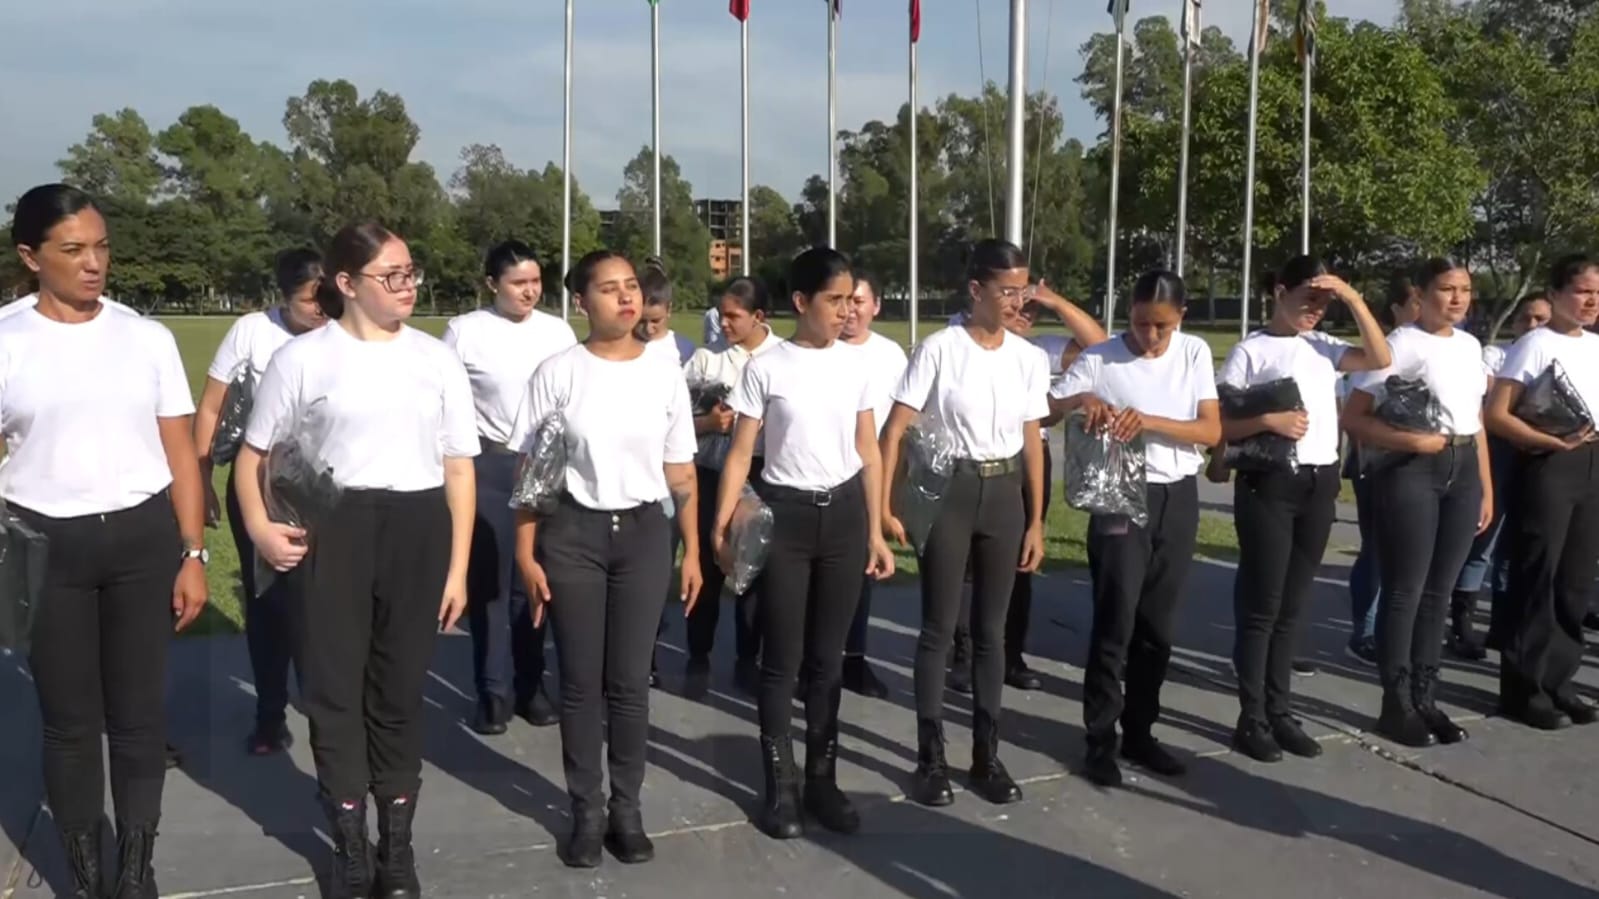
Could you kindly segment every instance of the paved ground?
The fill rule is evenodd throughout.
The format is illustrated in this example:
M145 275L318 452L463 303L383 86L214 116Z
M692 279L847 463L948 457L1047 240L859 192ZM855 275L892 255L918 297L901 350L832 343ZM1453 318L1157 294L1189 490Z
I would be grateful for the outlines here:
M917 601L903 589L880 597L872 639L880 670L895 690L888 702L846 697L840 779L862 803L866 830L852 839L820 835L780 845L748 824L761 788L751 702L732 690L724 657L711 696L694 702L677 695L681 655L663 649L666 689L655 693L645 821L657 840L657 861L629 869L608 858L598 872L572 874L554 858L554 839L566 829L557 734L517 722L505 737L481 739L463 725L471 707L467 637L441 638L428 695L430 722L417 841L429 896L743 897L806 893L845 897L1240 897L1495 896L1523 899L1599 896L1599 727L1542 735L1491 717L1495 676L1488 665L1451 664L1446 700L1473 732L1467 744L1414 753L1367 735L1379 699L1373 676L1340 654L1347 618L1343 555L1332 553L1320 585L1306 654L1321 663L1321 674L1297 681L1308 726L1329 750L1320 761L1259 765L1225 750L1236 709L1226 653L1231 644L1231 572L1224 563L1197 564L1180 618L1178 656L1160 737L1195 759L1189 777L1171 782L1135 775L1124 790L1102 793L1068 772L1080 755L1080 669L1089 622L1084 575L1059 571L1041 581L1031 648L1047 682L1042 693L1006 692L1006 762L1026 789L1026 802L1001 809L962 793L950 810L926 810L903 800L900 785L914 761L910 669ZM189 761L169 778L156 870L168 897L295 897L319 895L311 874L324 857L303 719L291 716L300 743L289 758L251 759L240 751L253 706L242 639L213 637L176 643L172 727ZM0 825L0 896L47 897L61 880L61 859L52 825L37 801L37 720L30 686L13 660L0 660ZM952 693L948 706L953 764L967 760L968 704ZM1599 670L1583 673L1588 692L1599 693Z

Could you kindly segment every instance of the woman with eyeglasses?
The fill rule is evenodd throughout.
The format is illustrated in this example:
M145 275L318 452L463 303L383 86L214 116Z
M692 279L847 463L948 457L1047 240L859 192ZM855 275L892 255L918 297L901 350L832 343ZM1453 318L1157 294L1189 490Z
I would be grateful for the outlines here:
M296 660L302 670L302 702L311 726L311 748L333 847L327 894L335 899L420 896L411 838L421 774L423 688L436 634L453 626L465 609L468 562L475 510L474 457L480 453L471 387L461 361L444 343L404 324L414 310L421 276L404 241L374 222L347 225L330 241L316 297L331 324L295 338L274 354L263 378L236 465L236 489L246 528L261 557L278 572L292 571L301 598ZM308 435L343 495L312 532L269 519L260 479L268 452L289 430ZM375 860L368 860L367 793L376 800L378 840Z
M469 575L468 619L472 636L474 679L479 699L472 729L487 736L505 733L512 713L539 727L555 725L559 716L543 685L545 628L534 624L531 608L514 563L514 518L509 504L519 456L510 443L510 431L531 374L543 360L577 343L571 327L562 319L537 309L543 294L542 270L530 246L512 239L492 247L485 257L485 280L495 295L491 306L452 318L442 338L459 356L472 386L481 452L474 461L477 501Z
M944 430L955 443L958 461L921 556L922 624L914 662L919 751L909 795L920 804L936 806L952 803L942 728L946 659L961 606L962 575L971 561L974 662L972 790L992 803L1019 802L1022 792L999 759L999 725L1005 664L1003 644L1006 615L1017 572L1035 572L1044 558L1042 423L1049 415L1047 354L1006 328L1029 297L1026 255L1011 243L990 239L976 245L967 272L972 311L966 324L934 333L916 347L893 397L895 403L881 437L884 472L896 473L906 429L921 415L924 425ZM903 525L893 514L893 476L884 478L884 532L903 545L908 543Z

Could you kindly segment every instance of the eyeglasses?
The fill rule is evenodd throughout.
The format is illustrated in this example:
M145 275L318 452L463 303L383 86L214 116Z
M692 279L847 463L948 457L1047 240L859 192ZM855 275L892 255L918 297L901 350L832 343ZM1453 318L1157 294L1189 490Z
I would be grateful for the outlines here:
M381 275L364 272L359 272L362 276L371 278L383 284L389 292L396 293L407 289L421 286L424 281L424 272L419 268L409 270L393 271Z

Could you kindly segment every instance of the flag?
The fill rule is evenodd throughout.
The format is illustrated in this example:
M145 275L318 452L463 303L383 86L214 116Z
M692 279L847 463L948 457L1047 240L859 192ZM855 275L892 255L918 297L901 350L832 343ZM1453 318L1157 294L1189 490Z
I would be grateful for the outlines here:
M729 11L733 16L741 21L747 21L750 13L750 0L730 0Z
M1296 47L1300 63L1304 64L1307 58L1313 63L1316 52L1316 25L1314 0L1299 0L1296 18Z
M1264 52L1269 34L1270 6L1270 0L1257 0L1256 24L1256 32L1254 38L1254 49L1257 56Z
M1183 0L1184 5L1181 23L1181 36L1188 45L1198 47L1201 43L1201 35L1200 14L1201 0Z
M910 39L912 43L918 42L921 28L921 19L920 0L910 0L909 6L910 24Z
M832 14L839 17L842 17L842 0L829 0Z
M1107 11L1114 19L1116 33L1120 34L1124 32L1125 18L1130 4L1130 0L1109 0Z

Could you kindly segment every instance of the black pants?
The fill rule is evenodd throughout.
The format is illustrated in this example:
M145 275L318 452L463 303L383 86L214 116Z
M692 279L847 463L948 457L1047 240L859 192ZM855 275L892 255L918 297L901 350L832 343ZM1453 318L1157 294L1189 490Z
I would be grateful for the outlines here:
M1502 701L1512 712L1535 706L1547 709L1557 697L1567 700L1584 654L1583 620L1595 587L1595 570L1599 555L1599 446L1590 443L1569 452L1521 456L1516 475L1517 490L1509 524L1511 541L1508 640L1502 655Z
M1234 589L1235 631L1234 661L1242 719L1259 722L1289 715L1293 659L1302 629L1303 612L1324 553L1335 514L1340 482L1338 465L1303 466L1296 472L1240 472L1235 483L1235 526L1239 542L1239 560Z
M1007 668L1022 665L1029 625L1035 574L1017 571L1005 622L1004 651ZM1052 456L1046 441L1043 468L1044 486L1043 517L1047 518L1052 492ZM969 639L969 629L971 602L969 594L964 594L956 631L956 640ZM1029 496L1024 488L1024 511L1030 502Z
M969 560L971 564L975 711L997 718L1001 707L1004 674L1003 631L1025 532L1023 473L1018 459L1010 473L984 478L968 463L960 463L951 479L923 554L919 557L922 619L915 660L915 689L918 718L941 719L944 696L947 652L953 638L962 603L962 582Z
M602 737L608 734L612 813L633 814L638 810L645 769L648 728L649 678L656 631L672 572L670 524L658 502L615 513L585 508L568 499L538 528L536 548L553 596L549 605L562 685L560 728L564 771L575 817L589 817L600 813L603 798ZM704 594L704 601L715 600L714 594Z
M348 490L325 522L311 534L311 551L298 568L301 602L298 663L302 666L302 704L310 721L312 750L321 789L331 801L352 802L370 792L381 801L414 794L420 786L423 690L438 626L438 614L450 562L451 520L442 487L418 492Z
M867 514L862 480L858 476L826 493L802 492L761 484L758 489L774 515L773 539L763 574L758 618L763 647L758 705L762 736L782 738L788 735L796 678L803 664L808 676L805 699L808 737L836 735L842 671L842 653L858 600L860 580L867 558Z
M154 824L160 816L165 772L165 668L173 624L172 597L182 544L170 497L165 491L132 508L108 514L56 519L13 505L10 510L49 540L44 588L33 632L30 665L38 694L43 724L43 763L46 797L59 829L65 832L95 827L104 812L104 772L101 749L102 731L109 745L111 789L117 819L132 824ZM6 775L14 785L18 774Z
M468 578L469 590L468 616L472 642L475 686L480 702L492 697L516 704L530 701L545 672L545 626L534 627L525 586L515 563L515 516L509 505L519 457L487 444L475 461L477 502Z
M700 559L703 582L701 598L687 618L687 645L691 657L708 657L713 649L720 617L725 576L716 560L712 538L721 473L702 467L698 469L698 527L700 539ZM737 659L753 662L760 654L761 644L756 622L759 584L758 580L749 590L735 599L735 645ZM759 483L762 461L758 456L752 460L749 477L751 483Z
M1196 478L1191 477L1169 484L1150 484L1147 488L1149 521L1145 527L1134 526L1123 516L1091 516L1087 538L1094 607L1090 644L1084 675L1084 732L1090 745L1115 745L1118 719L1127 740L1147 740L1160 712L1159 697L1169 663L1174 617L1195 548L1199 512Z
M1384 592L1375 630L1380 674L1386 685L1403 673L1439 666L1451 595L1471 547L1481 512L1482 494L1477 447L1472 443L1449 446L1435 455L1415 455L1374 474L1375 536L1383 548L1378 558ZM1590 558L1587 574L1592 582L1595 560Z
M240 576L244 590L244 624L248 652L256 695L256 723L259 730L269 732L285 724L289 698L288 681L295 643L297 605L294 587L296 579L289 577L277 577L268 589L258 597L255 576L254 547L244 524L234 485L234 477L231 471L225 486L225 503L230 533L240 561Z

